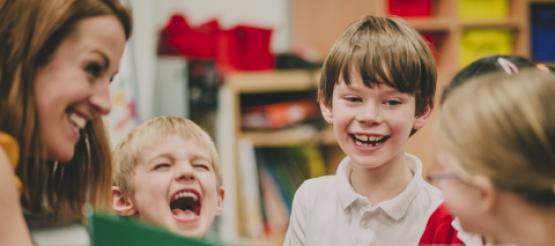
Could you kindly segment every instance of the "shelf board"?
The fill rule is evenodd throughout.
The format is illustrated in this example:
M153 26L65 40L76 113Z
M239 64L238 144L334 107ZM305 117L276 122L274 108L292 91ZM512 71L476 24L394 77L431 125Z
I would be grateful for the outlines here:
M335 139L331 130L324 130L320 132L313 126L306 125L302 125L291 128L269 131L244 131L239 134L238 138L247 138L253 142L256 147L273 147L296 146L307 144L312 144L335 145L336 143Z
M530 0L531 3L555 3L555 0Z
M314 75L318 71L302 70L297 70L277 71L272 70L272 71L251 72L245 73L231 73L227 75L225 83L235 90L242 93L276 92L281 91L294 91L316 89L317 83Z
M414 18L407 18L405 19L409 24L411 26L417 30L421 32L448 32L454 26L452 21L442 18L434 18L424 17L416 18L412 17Z
M465 21L461 23L461 25L464 29L475 28L495 28L514 29L522 29L522 24L512 20L501 21L495 20L481 20L479 21Z

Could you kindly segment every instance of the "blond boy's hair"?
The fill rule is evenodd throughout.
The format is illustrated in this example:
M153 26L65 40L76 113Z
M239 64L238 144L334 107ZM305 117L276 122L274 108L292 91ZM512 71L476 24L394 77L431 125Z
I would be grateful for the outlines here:
M366 86L372 87L381 84L385 84L402 92L414 95L416 100L416 116L425 112L426 106L433 105L433 101L436 87L436 67L434 59L427 44L422 38L419 33L399 18L391 17L368 16L351 24L339 39L334 44L324 63L319 89L319 99L331 104L335 84L339 81L340 76L349 85L351 72L358 72L360 77Z
M129 194L134 191L130 181L134 174L136 166L138 163L138 157L143 149L167 138L171 136L178 136L186 140L193 140L207 149L212 159L213 166L219 186L223 183L221 171L219 157L214 143L208 134L196 124L190 120L181 117L163 116L154 118L143 123L131 131L116 147L113 154L114 173L113 176L113 184L119 187L123 193Z
M517 74L509 75L502 73L482 76L469 80L452 92L445 102L440 112L438 143L454 161L447 163L453 167L462 178L469 178L474 175L479 174L489 177L497 188L517 194L529 202L540 205L555 205L554 185L555 181L555 76L538 70L528 70Z

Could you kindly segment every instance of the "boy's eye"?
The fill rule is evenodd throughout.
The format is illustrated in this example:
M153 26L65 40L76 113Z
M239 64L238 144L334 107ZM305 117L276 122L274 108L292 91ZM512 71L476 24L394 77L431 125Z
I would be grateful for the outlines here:
M388 99L390 100L386 100L384 103L384 104L389 106L393 106L398 105L403 103L400 100L396 99Z
M363 100L360 97L356 96L346 96L342 97L345 98L343 99L349 102L360 102Z
M86 65L85 69L87 73L92 77L90 78L98 78L100 75L102 71L102 66L96 63L89 63L91 64Z
M153 168L152 170L164 170L170 167L171 165L168 163L158 163L160 164L156 164Z
M200 163L193 163L194 164L192 166L196 169L205 170L209 171L210 170L210 166L208 164Z

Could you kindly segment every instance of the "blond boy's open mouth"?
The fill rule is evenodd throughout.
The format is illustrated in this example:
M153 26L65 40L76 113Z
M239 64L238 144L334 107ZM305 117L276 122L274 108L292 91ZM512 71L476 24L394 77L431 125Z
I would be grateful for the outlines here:
M172 213L177 220L181 222L191 222L199 219L202 207L201 196L196 190L190 189L182 189L173 194L171 198L170 205L170 209Z

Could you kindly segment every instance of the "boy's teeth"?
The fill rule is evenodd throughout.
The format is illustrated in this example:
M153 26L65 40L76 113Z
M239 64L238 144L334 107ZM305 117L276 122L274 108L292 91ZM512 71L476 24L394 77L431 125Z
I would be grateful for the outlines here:
M175 199L185 197L190 197L194 199L194 201L197 201L198 200L198 196L193 192L183 191L185 192L181 192L176 195L175 194Z
M86 124L86 120L75 113L71 113L69 117L70 121L76 126L80 129L82 129L84 128Z

